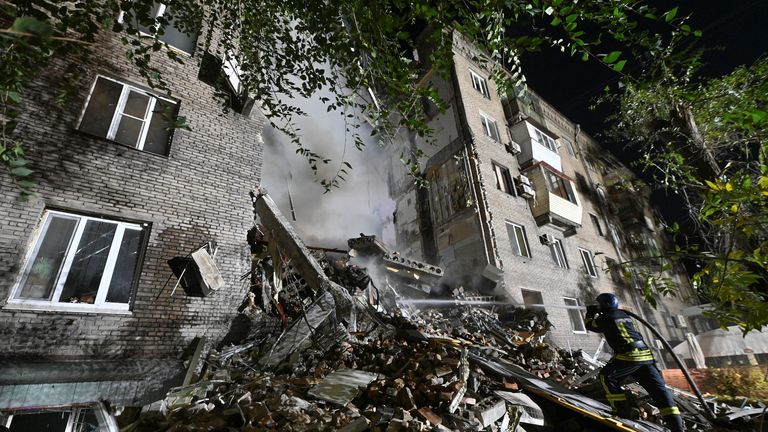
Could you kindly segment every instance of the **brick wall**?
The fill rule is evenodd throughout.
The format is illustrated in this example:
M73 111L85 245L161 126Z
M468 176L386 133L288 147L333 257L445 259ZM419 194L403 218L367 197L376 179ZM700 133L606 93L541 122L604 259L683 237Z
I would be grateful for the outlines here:
M97 72L135 84L144 84L124 57L124 48L110 35L103 35L94 46L93 63L86 65L77 96L59 108L55 104L64 63L52 61L48 72L24 93L25 103L16 136L22 139L38 181L37 196L22 202L7 173L0 173L0 290L0 339L5 347L0 351L0 359L39 359L106 358L129 359L177 357L197 335L214 342L222 339L246 291L238 277L248 270L248 252L244 235L252 223L252 211L248 191L259 182L262 162L262 129L266 121L256 108L248 118L232 112L224 115L211 87L197 80L198 52L181 66L157 55L157 62L180 105L179 115L185 116L192 130L176 130L167 158L85 135L75 130L86 97ZM5 306L46 207L145 222L152 225L130 316L92 313L12 311ZM206 298L186 297L181 289L170 297L175 278L166 286L170 273L166 260L185 255L211 239L220 245L216 260L227 286Z

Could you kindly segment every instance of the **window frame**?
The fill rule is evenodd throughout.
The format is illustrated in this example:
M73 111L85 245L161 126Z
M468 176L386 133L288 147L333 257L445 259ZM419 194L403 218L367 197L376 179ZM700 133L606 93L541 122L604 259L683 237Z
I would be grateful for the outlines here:
M571 323L573 333L580 334L587 334L586 326L584 322L584 318L578 309L566 309ZM581 306L579 299L571 297L563 296L563 301L566 306ZM576 323L574 320L574 315L578 316L581 330L576 330ZM569 300L575 303L571 305L567 303Z
M567 151L570 156L575 158L576 157L576 153L575 148L573 144L570 140L564 138L560 138L565 142L565 146Z
M146 247L149 227L146 223L130 222L95 216L67 212L59 210L46 210L39 227L33 235L33 244L27 252L16 282L11 290L5 308L18 309L65 311L130 314L130 309L133 302ZM61 296L88 221L109 222L117 225L107 256L94 303L71 303L61 300ZM49 300L19 297L28 278L30 268L38 254L54 217L77 221L55 278ZM128 301L124 303L106 301L124 235L127 229L140 231L139 246Z
M482 111L479 111L481 122L483 129L485 135L495 141L500 142L500 137L499 133L498 124L494 118L487 114ZM495 136L491 134L490 124L492 125Z
M534 131L535 137L532 137L536 142L545 147L551 151L557 153L559 147L555 139L550 136L535 126L531 125Z
M514 185L509 168L493 161L491 163L496 181L496 188L501 191L509 195L515 196Z
M578 202L574 188L570 180L555 172L542 166L545 182L548 192L577 205ZM563 191L564 196L557 191ZM556 179L553 181L553 177Z
M520 256L526 258L531 258L531 253L527 236L524 226L509 221L505 221L507 228L508 237L510 238L510 243L512 247L512 251L514 256ZM522 238L524 248L520 247L519 238ZM510 231L510 225L512 228L512 230L515 236L509 236ZM515 246L517 249L520 253L515 252ZM519 232L522 237L518 237L518 232Z
M524 288L521 288L521 296L523 300L524 305L529 307L533 310L541 310L545 312L546 308L542 306L530 306L538 303L526 303L526 299L525 292L532 293L537 296L540 300L539 304L545 304L543 299L543 295L541 291Z
M478 73L471 69L469 69L472 85L473 88L484 97L488 99L491 99L489 90L486 79Z
M598 274L597 269L592 252L586 249L579 247L578 249L581 257L582 263L584 266L585 273L587 273L590 277L594 278L598 278Z
M152 33L148 33L143 31L137 27L137 30L140 35L153 38L162 43L167 47L174 49L174 50L187 55L192 56L197 48L197 42L200 36L199 28L194 38L193 48L192 51L187 51L160 39L160 35L157 34L157 18L164 16L168 7L168 5L163 2L156 2L158 5L158 9L153 18L156 23L149 27L155 31ZM122 11L118 22L122 23L124 18L124 11ZM178 29L177 30L187 36L191 36ZM172 24L170 21L166 28Z
M170 131L166 145L166 152L163 154L144 150L150 125L156 113L154 111L158 99L174 105L177 114L180 107L179 101L169 98L161 96L137 86L123 81L103 75L97 74L92 84L79 117L77 124L77 130L89 135L94 136L147 153L158 155L166 157L170 152L170 145L173 138L173 130ZM121 93L116 103L115 110L110 123L106 136L97 135L82 130L83 122L85 119L85 115L93 97L99 79L104 79L118 84L123 86ZM123 113L126 103L131 92L135 92L146 96L150 99L146 107L144 118L142 119L143 125L137 143L133 146L116 141L115 136L120 125L120 121L124 115L134 119L139 120L139 118Z
M605 234L600 223L598 216L592 213L588 213L589 216L595 230L599 236L604 237L605 237Z
M558 267L565 269L569 269L569 264L565 252L565 250L562 239L556 239L549 247L553 260Z

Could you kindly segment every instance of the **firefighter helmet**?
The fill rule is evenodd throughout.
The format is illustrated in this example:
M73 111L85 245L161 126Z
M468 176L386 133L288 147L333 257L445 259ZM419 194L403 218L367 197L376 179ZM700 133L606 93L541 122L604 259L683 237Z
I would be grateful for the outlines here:
M599 305L601 310L613 310L618 309L619 305L618 299L615 294L609 293L603 293L598 296L596 300Z

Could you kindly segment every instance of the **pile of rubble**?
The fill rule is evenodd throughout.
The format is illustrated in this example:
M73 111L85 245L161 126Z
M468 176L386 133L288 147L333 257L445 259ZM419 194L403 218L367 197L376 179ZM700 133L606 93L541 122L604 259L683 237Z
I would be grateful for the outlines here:
M242 309L254 324L249 335L238 344L214 349L198 364L189 365L197 382L171 390L165 399L144 408L139 415L119 418L126 431L364 431L444 431L605 430L666 431L655 422L653 407L646 405L644 420L629 420L612 417L608 406L573 390L578 387L590 394L599 364L580 351L568 352L542 342L550 326L544 311L502 306L491 300L486 308L462 304L477 303L461 291L455 304L445 298L438 302L452 307L420 310L399 301L406 295L430 302L423 288L440 277L442 270L417 261L402 259L366 235L349 242L373 266L378 258L391 272L373 279L349 260L317 259L297 238L267 196L254 196L254 206L264 225L253 237L254 264L249 305Z

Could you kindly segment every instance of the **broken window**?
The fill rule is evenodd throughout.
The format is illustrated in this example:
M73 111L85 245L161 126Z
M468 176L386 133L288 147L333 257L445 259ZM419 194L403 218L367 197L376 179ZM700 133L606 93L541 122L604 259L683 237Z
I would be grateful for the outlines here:
M98 75L87 101L78 129L84 132L145 151L167 156L171 133L169 120L175 119L178 108L178 103L124 83Z
M486 80L477 73L472 70L470 70L471 79L473 88L486 98L490 99L490 94L488 89Z
M595 230L600 236L604 236L604 234L598 218L597 216L589 212L589 216Z
M49 409L13 412L0 422L0 426L5 426L10 432L44 431L49 432L88 432L106 430L107 426L105 415L97 408L78 408L60 409Z
M509 222L506 222L507 229L513 253L516 255L530 258L531 256L524 227L520 225Z
M140 224L116 221L49 210L44 218L41 230L21 275L21 279L12 296L12 302L41 306L56 304L78 304L77 308L103 308L127 311L132 290L136 280L140 253L142 249L144 229Z
M573 331L577 333L585 333L586 330L581 312L578 308L580 305L578 299L572 298L564 297L564 302L567 307L569 307L568 312Z
M496 141L499 141L499 134L497 124L493 118L482 112L480 112L481 122L482 123L485 135L491 138Z
M585 271L589 276L593 278L597 278L598 276L592 253L588 250L579 248L579 252L581 256L582 262L584 266Z
M154 18L155 23L151 25L136 24L139 31L145 34L158 37L156 38L164 43L186 53L191 54L194 50L196 45L199 29L195 28L183 28L180 19L179 21L169 6L158 2L153 5L150 16ZM161 29L159 18L165 22L165 26Z
M561 239L557 239L550 245L550 249L553 260L559 267L568 269L569 267L565 256L563 244Z
M573 203L576 203L576 199L570 182L553 172L545 168L544 173L549 191L549 192Z
M430 206L435 224L438 225L444 222L450 218L455 214L470 207L472 203L469 187L463 161L459 158L451 158L441 166L431 168L427 170L427 177L431 183L429 191L430 202Z
M493 167L496 180L496 188L508 194L513 195L513 184L509 169L505 167L492 162Z
M536 310L544 310L543 304L543 300L541 292L532 290L522 289L521 291L523 299L524 304L531 309Z
M243 114L247 114L248 109L252 106L249 102L248 93L244 85L243 78L243 73L239 66L239 62L234 54L230 52L223 60L207 51L202 57L201 64L198 74L198 78L205 83L214 87L217 96L226 99L228 107L237 112Z

